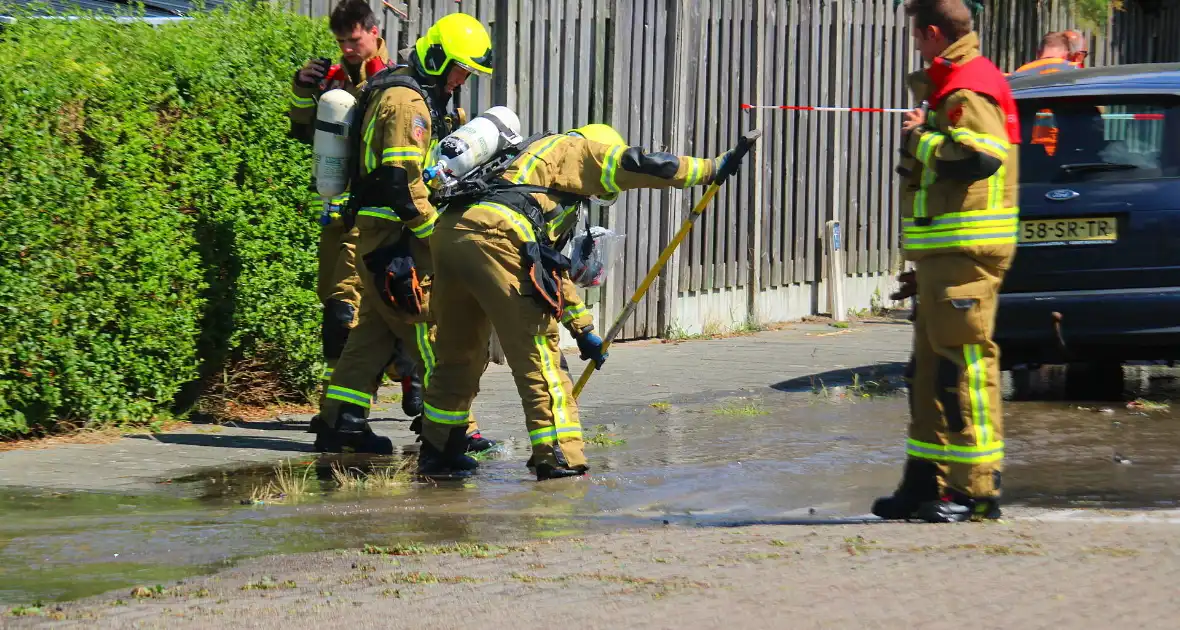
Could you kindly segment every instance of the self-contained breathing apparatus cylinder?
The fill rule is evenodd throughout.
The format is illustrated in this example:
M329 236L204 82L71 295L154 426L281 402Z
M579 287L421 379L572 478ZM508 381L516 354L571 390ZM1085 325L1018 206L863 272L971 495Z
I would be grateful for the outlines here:
M430 169L426 178L431 179L442 174L445 180L450 178L459 179L509 145L520 140L520 122L518 116L509 108L502 106L495 106L484 112L446 137L440 142L438 163Z
M314 161L313 174L318 194L326 200L333 198L345 192L348 185L350 159L349 127L357 102L356 98L343 89L333 89L324 93L319 99L313 144Z

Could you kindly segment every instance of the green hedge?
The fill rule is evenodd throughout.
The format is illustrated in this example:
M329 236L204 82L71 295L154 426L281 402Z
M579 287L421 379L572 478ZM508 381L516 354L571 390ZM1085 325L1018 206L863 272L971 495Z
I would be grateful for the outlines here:
M66 21L21 19L19 8L0 11L19 18L0 34L0 242L0 436L45 432L63 421L79 424L142 422L184 408L224 370L243 361L258 362L288 391L311 392L319 367L319 306L314 293L317 198L308 190L310 149L286 138L289 77L307 57L332 54L335 47L324 23L263 6L233 6L186 21L156 27L99 20Z

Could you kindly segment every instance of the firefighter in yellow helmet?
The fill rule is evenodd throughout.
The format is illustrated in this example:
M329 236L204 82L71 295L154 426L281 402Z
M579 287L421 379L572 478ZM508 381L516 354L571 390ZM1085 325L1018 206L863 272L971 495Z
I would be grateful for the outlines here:
M409 62L371 76L361 93L354 115L353 141L356 152L351 180L352 196L344 217L359 229L358 268L365 294L356 328L352 331L331 380L321 412L323 423L315 444L321 452L357 451L391 454L391 440L374 434L366 421L382 371L392 357L399 340L414 358L424 385L429 383L435 363L434 326L430 307L433 273L428 244L437 216L422 178L436 143L463 123L459 114L452 106L456 92L472 73L491 74L492 43L486 29L472 16L456 12L439 19L411 50L400 53ZM464 448L479 451L492 447L473 421L464 424Z
M424 394L425 419L419 461L420 475L458 478L472 474L479 464L465 453L464 431L487 359L488 340L493 329L501 343L521 397L538 480L584 475L588 469L577 408L568 374L560 368L559 321L577 342L583 360L593 360L599 369L607 357L601 340L569 277L567 260L559 252L578 219L577 206L593 200L609 205L623 189L685 187L709 184L725 156L711 160L649 152L630 146L608 125L590 125L562 134L543 134L514 143L455 184L452 193L443 188L437 199L441 214L430 241L436 280L432 309L438 321L434 371Z

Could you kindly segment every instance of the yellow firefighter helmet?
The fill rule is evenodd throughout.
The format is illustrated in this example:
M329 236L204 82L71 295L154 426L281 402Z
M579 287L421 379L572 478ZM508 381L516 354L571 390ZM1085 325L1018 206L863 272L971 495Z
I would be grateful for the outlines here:
M490 36L485 28L476 18L464 13L453 13L440 18L415 45L417 62L421 71L430 76L441 76L453 63L473 73L492 75L492 44Z

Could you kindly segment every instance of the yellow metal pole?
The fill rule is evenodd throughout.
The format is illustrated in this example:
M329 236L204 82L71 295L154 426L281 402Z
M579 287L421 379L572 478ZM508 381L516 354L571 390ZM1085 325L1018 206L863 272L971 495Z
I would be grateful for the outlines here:
M742 137L732 155L685 220L676 234L664 249L646 276L617 317L603 341L603 353L607 352L612 341L619 333L667 262L715 196L726 179L735 172L748 151L761 134L757 129L749 132ZM573 396L576 400L596 369L596 365L590 361L573 389Z

